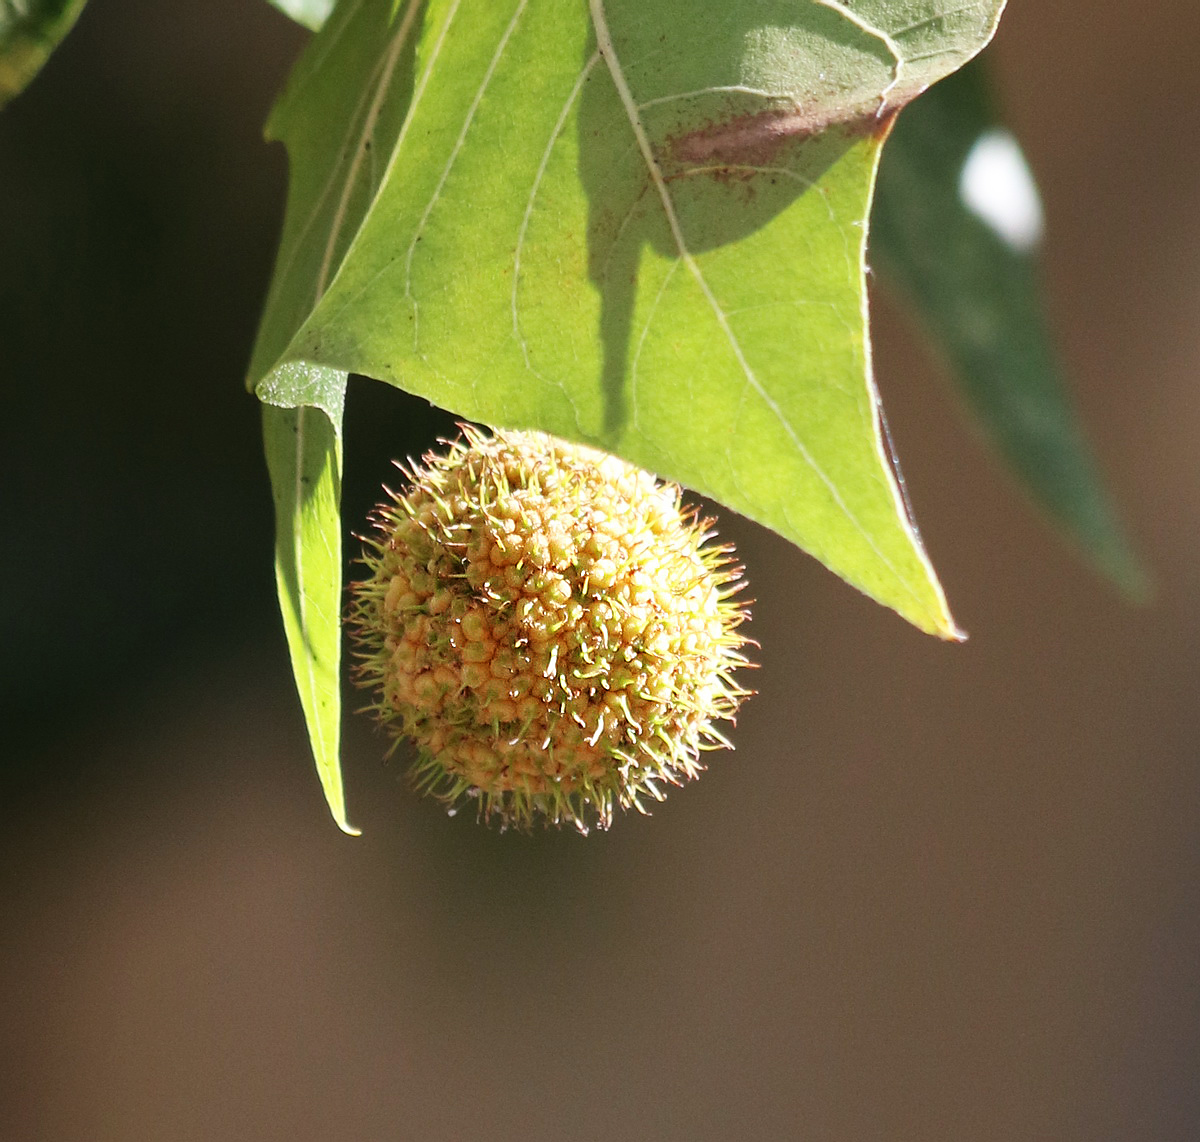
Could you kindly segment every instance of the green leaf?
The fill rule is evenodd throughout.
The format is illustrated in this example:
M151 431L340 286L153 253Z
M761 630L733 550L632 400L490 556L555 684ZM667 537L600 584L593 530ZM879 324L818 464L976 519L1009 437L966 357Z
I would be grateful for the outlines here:
M1119 585L1136 595L1145 580L1111 511L1064 386L1043 313L1036 261L1040 218L1036 192L1014 139L1003 130L992 106L982 61L977 61L937 85L900 116L883 155L872 221L872 260L913 307L949 363L953 379L980 426L1043 507L1078 542L1087 556Z
M510 428L537 428L606 448L752 517L799 544L856 586L929 632L959 638L883 448L866 331L865 226L879 151L892 112L982 47L994 29L1003 0L923 0L917 18L909 1L761 0L757 3L655 0L344 0L306 51L269 125L288 145L293 170L284 241L250 378L262 398L281 406L320 405L351 371L386 380L473 420Z
M347 833L358 834L347 821L340 768L341 548L339 519L341 444L334 423L323 410L313 407L283 409L266 405L264 409L264 441L279 524L276 537L276 578L291 659L321 784L335 822Z
M333 9L334 0L268 0L269 3L300 24L314 31L319 30Z
M61 40L71 29L83 8L85 0L0 0L0 109L26 87Z

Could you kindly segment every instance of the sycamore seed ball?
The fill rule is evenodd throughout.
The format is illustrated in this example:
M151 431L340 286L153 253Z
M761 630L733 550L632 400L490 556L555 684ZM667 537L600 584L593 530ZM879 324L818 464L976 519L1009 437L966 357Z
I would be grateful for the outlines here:
M708 523L680 506L680 490L613 456L540 433L498 432L491 436L466 428L465 440L411 468L411 486L377 508L364 560L370 574L353 588L352 625L359 652L358 681L375 692L373 708L389 732L416 745L416 784L453 807L474 797L481 816L524 828L535 822L610 825L615 807L644 809L643 801L699 775L701 750L730 745L714 723L732 719L746 693L732 679L746 641L737 631L747 612L736 597L740 576L728 546L712 546Z

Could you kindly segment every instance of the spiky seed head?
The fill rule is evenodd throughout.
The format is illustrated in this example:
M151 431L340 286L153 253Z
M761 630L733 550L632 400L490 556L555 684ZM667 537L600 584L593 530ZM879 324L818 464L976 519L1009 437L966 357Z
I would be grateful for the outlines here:
M730 744L714 723L732 719L746 693L731 676L745 661L739 626L747 616L730 547L711 544L710 522L681 507L679 490L612 455L536 432L497 432L490 436L465 427L465 439L411 467L409 488L377 507L363 560L370 574L354 585L350 620L358 651L357 682L375 691L373 709L391 734L416 744L416 784L453 807L475 797L481 816L525 828L534 822L610 825L615 807L644 809L644 801L699 775L701 751Z

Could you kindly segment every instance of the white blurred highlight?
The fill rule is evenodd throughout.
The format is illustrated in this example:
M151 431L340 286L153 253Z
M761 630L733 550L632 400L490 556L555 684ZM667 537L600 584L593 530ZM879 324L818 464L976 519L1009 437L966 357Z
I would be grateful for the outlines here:
M986 224L1004 241L1019 252L1027 252L1037 245L1042 237L1044 220L1041 202L1032 175L1016 140L1007 131L995 129L982 133L971 149L963 165L959 182L959 194L966 207Z

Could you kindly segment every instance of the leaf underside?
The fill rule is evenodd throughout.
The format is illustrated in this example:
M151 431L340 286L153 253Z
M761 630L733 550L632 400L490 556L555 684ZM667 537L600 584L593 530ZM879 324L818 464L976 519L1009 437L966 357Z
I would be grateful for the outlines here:
M536 428L603 447L725 504L796 542L854 585L928 632L959 637L883 450L867 335L864 263L866 224L880 147L893 111L978 51L993 32L1003 0L759 1L698 0L683 10L672 0L343 0L302 57L268 128L288 145L292 174L283 241L249 380L272 406L316 408L331 424L329 471L334 472L346 375L352 371L387 381L473 420L509 428ZM278 484L291 478L282 453L272 468L287 543L334 545L337 505L310 499L302 527ZM312 622L336 623L341 577L311 584L302 565L281 587L321 602L304 613L294 597L283 608L306 616L294 660L314 641Z

